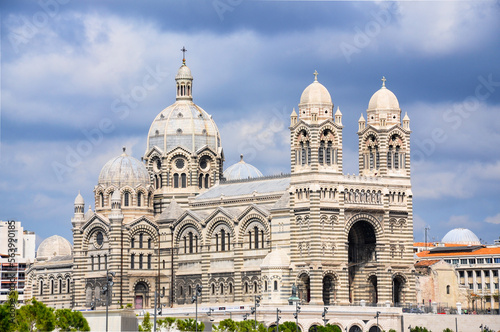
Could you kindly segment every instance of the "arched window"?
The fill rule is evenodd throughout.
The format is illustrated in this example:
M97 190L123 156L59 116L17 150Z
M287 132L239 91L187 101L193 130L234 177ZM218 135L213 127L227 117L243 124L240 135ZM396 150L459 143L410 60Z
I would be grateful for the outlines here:
M248 294L248 282L245 282L244 286L245 290L245 294Z
M187 177L185 173L182 173L181 176L181 180L182 188L186 188L187 186Z
M135 267L135 254L131 254L131 266L130 264L131 269L134 269Z
M152 239L150 238L149 237L147 243L148 241L148 249L151 249L152 247Z
M43 295L43 288L44 284L43 286L43 280L40 280L40 287L39 292L40 290L39 294L42 295Z
M274 282L274 291L277 291L278 289L278 282L276 279Z
M254 281L254 290L253 288L254 293L257 293L258 289L258 285L257 281Z
M268 284L267 279L264 283L264 291L267 291L268 289Z
M446 288L446 292L449 296L450 292L450 285L447 285Z
M66 293L70 293L70 285L71 283L70 280L69 276L66 280Z
M99 199L100 203L99 201L101 207L104 207L104 202L105 204L104 200L104 196L102 192L99 194Z
M184 287L180 286L180 295L183 296L184 291L183 293L183 288Z
M183 238L184 242L184 253L188 253L187 243L187 239L185 235Z
M248 234L249 234L249 249L253 248L252 247L252 235L250 230Z
M225 251L225 231L223 228L221 231L221 251Z
M133 236L131 239L131 248L134 248L135 246L135 239Z
M261 246L262 248L266 247L264 245L264 232L263 230L259 231L261 232Z
M259 247L259 232L257 227L255 225L254 229L255 247L255 249L258 249Z
M394 167L395 169L399 169L400 168L399 161L400 147L398 146L396 146L396 150L394 154Z
M215 284L212 283L211 286L211 294L214 295L215 295Z
M216 251L219 251L219 234L217 234L215 235L216 239Z
M107 254L105 254L104 257L104 269L107 270L108 258Z
M174 188L179 188L179 174L175 173L174 176Z
M51 284L50 289L50 293L53 294L54 294L54 280L52 279L51 278L50 283L51 281L50 286Z
M190 284L188 287L188 295L191 296L192 294L192 288Z
M193 233L191 232L189 232L189 253L193 253Z
M140 208L142 201L141 203L142 199L142 194L140 191L137 196L137 206L139 206Z
M148 254L147 269L151 269L152 267L152 254Z
M224 288L223 283L220 283L220 295L224 295Z
M230 240L230 233L227 233L227 245L228 251L232 249L230 249L230 243L231 245Z
M229 294L232 294L233 292L233 284L231 283L229 283Z
M130 194L127 192L125 192L124 195L124 206L128 207L130 202L129 201L130 197L129 199Z
M166 267L166 264L165 260L162 261L163 269L167 268Z
M140 233L139 236L139 248L141 248L142 250L143 246L143 233Z
M320 146L318 150L318 158L319 164L323 164L324 162L325 144L322 140L320 143Z
M387 153L387 168L390 169L392 168L392 155L393 151L392 150L392 146L389 146L389 151Z
M205 188L209 188L210 186L209 176L207 173L205 176Z
M196 234L195 239L195 247L196 249L195 250L197 254L198 252L198 237Z
M199 177L199 181L198 183L200 190L203 186L203 178L204 178L203 174L200 174Z
M139 257L139 269L142 270L143 268L143 254L140 254Z
M63 289L62 284L62 280L63 279L59 278L58 283L59 283L58 287L60 288L58 289L60 294L61 294Z
M91 256L91 270L94 271L94 256Z

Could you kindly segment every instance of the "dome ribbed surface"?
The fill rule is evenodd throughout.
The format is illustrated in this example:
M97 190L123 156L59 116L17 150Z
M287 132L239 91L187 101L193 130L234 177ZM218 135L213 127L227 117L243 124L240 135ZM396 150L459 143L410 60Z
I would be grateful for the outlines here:
M64 238L58 235L54 235L42 241L42 242L39 246L37 253L37 260L47 260L57 256L66 256L72 254L72 247L70 242Z
M112 159L105 164L100 173L99 177L98 184L105 186L115 185L120 188L127 185L133 187L140 185L147 187L150 183L150 176L144 164L140 161L124 153L118 157Z
M80 195L80 191L79 193L75 199L74 204L77 205L84 205L84 200L81 194Z
M190 68L184 64L179 68L177 75L176 74L176 79L193 79Z
M479 245L481 244L479 239L471 230L463 228L457 228L448 232L442 239L442 243L456 244L471 245Z
M227 168L223 173L224 178L227 180L239 180L251 178L256 178L264 176L256 167L243 161L243 156L241 156L241 160L237 163Z
M384 86L376 92L375 92L369 101L368 110L386 110L399 109L399 103L397 98L393 92L388 89Z

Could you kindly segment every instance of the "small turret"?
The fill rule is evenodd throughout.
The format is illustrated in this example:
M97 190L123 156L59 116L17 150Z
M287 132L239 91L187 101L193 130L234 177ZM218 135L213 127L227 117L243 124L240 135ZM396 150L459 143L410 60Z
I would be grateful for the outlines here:
M358 121L359 127L359 131L362 131L366 126L366 122L364 117L362 113Z
M407 130L410 130L410 119L405 111L405 115L403 119L403 128Z
M291 126L294 126L297 122L297 118L298 116L295 110L295 108L293 108L293 110L290 116L291 118Z
M336 112L335 115L335 123L339 124L337 125L342 125L342 114L339 107L338 107Z
M85 206L84 200L80 193L80 191L74 201L74 217L76 218L81 217L79 218L83 218L84 214L84 204Z

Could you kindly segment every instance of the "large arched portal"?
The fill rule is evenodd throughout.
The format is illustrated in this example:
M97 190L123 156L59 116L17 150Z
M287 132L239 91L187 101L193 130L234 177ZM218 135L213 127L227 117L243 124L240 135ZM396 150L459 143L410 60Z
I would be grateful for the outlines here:
M362 288L363 279L366 280L366 277L362 278L362 271L366 263L376 261L376 255L375 251L376 243L376 237L374 228L367 220L359 220L352 225L348 235L348 255L349 277L349 301L352 303L355 299L355 295L354 290Z
M146 307L147 305L146 303L148 291L148 285L144 282L141 281L136 284L134 291L134 305L135 309L142 309Z
M372 275L368 278L369 296L369 302L374 304L378 303L378 295L377 282L378 284L377 276L373 275Z

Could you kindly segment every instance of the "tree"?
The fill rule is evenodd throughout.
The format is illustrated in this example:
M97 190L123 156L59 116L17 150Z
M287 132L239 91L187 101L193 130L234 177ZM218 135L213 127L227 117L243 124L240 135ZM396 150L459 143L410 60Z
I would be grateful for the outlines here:
M447 328L442 331L444 332L455 332L449 328Z
M55 311L56 325L61 331L90 331L90 328L86 319L85 319L80 311L73 311L69 309L59 309Z
M18 295L17 291L9 292L8 300L0 306L0 331L10 332L15 330L15 325L16 309L18 301Z
M175 328L176 328L176 324L175 324L177 319L173 317L167 317L164 319L159 319L157 322L159 327L163 327L167 329L169 331Z
M54 313L52 308L47 307L44 303L40 302L33 298L34 299L28 300L26 304L18 309L16 313L16 328L21 332L28 332L40 330L41 331L53 331L56 325L56 321Z
M142 331L151 332L152 328L152 325L150 319L150 315L147 311L142 322L140 326L139 324L139 331Z
M257 322L257 324L255 322L255 320L247 320L236 322L231 319L225 319L220 322L217 326L213 326L212 329L215 332L267 332L267 328L261 323ZM257 329L254 328L257 325Z
M185 319L183 320L177 320L177 326L179 330L180 331L184 332L185 331L195 331L196 329L195 320L193 319ZM198 331L203 331L205 326L203 322L198 322L197 327Z
M433 332L427 329L428 328L422 327L417 326L413 328L409 331L414 332Z

